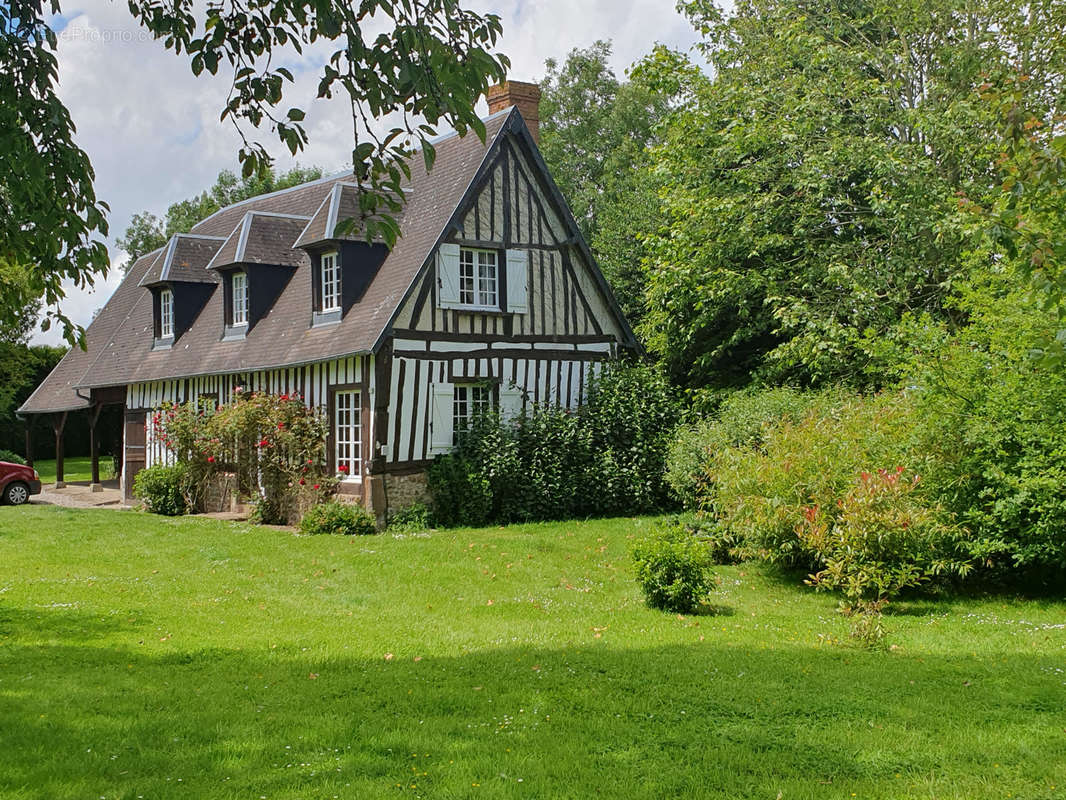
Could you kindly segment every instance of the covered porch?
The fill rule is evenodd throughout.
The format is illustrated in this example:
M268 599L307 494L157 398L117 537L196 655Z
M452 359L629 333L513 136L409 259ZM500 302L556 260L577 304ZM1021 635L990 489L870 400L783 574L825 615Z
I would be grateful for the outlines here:
M17 415L24 421L26 462L33 467L40 452L54 453L54 475L41 475L46 482L45 488L52 491L85 486L90 493L99 493L109 489L118 489L124 465L123 428L122 422L126 396L125 386L90 389L87 397L78 391L77 397L85 402L75 407L38 412L24 410ZM78 474L74 480L68 481L67 470L67 440L74 434L80 441L79 450L84 447L87 432L90 469L87 476ZM101 445L109 452L108 464L113 461L114 469L101 470ZM51 435L45 444L38 440L42 426Z

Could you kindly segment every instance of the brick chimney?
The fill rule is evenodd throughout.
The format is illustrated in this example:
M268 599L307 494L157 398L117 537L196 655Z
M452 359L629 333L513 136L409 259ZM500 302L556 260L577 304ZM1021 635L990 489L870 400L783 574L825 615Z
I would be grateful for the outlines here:
M539 144L539 103L541 96L541 91L538 84L514 81L507 81L489 88L486 94L490 115L516 105L535 141Z

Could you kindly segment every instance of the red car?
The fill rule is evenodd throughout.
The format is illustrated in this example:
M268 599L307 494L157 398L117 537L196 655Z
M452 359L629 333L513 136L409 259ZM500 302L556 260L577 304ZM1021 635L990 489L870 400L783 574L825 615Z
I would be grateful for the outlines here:
M26 503L30 496L41 492L41 483L38 473L33 468L23 465L6 462L0 462L0 498L3 502L13 505L20 505Z

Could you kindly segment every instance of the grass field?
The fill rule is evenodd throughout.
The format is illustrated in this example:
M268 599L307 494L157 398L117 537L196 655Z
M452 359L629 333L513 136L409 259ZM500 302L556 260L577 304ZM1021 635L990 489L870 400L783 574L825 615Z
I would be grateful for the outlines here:
M89 482L91 478L91 457L69 457L64 459L64 480L69 483L78 482ZM34 463L34 468L38 471L41 481L46 487L50 484L54 484L56 479L56 460L41 460ZM101 480L107 480L113 477L113 471L112 460L110 456L101 456L100 461Z
M625 519L349 539L301 536L211 520L157 518L131 512L3 507L0 521L0 798L591 798L1061 798L1066 789L1066 603L1000 598L903 604L888 621L895 650L871 654L839 642L847 630L831 599L748 566L722 568L716 616L681 617L645 609L630 574L627 542L654 522Z

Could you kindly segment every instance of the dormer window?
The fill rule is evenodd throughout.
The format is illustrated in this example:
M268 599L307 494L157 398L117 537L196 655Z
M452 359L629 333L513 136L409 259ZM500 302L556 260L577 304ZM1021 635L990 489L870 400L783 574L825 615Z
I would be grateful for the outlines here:
M159 294L159 338L164 339L173 338L174 334L174 297L171 289L162 289Z
M321 255L320 270L321 304L319 311L324 314L341 310L341 275L336 251Z
M235 272L231 277L231 325L236 327L248 325L248 289L247 274L243 272Z

